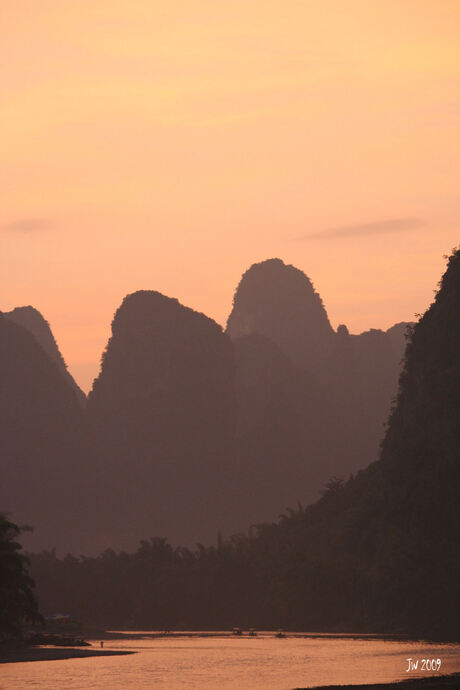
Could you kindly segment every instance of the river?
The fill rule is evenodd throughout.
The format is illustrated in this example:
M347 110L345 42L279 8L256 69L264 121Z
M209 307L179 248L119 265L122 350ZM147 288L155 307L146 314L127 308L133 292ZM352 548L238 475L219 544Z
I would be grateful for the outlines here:
M419 676L460 672L460 645L394 640L345 636L331 638L326 636L310 637L298 634L287 634L286 639L279 639L269 632L252 637L242 635L194 633L160 637L152 633L125 633L118 639L104 641L104 649L127 650L137 652L131 655L5 664L0 668L0 687L4 690L31 688L47 689L118 690L126 688L153 688L211 690L289 690L338 683L344 684L388 682ZM435 669L440 664L439 671L422 671L423 659L434 660ZM409 665L408 658L418 663L417 670L406 671ZM99 648L99 640L91 640L95 647Z

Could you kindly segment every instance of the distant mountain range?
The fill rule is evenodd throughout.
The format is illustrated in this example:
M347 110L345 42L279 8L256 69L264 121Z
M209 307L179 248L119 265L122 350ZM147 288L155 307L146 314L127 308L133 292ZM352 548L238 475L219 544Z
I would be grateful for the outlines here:
M244 470L241 489L250 493L244 505L247 522L270 518L276 510L300 501L313 501L333 474L345 477L377 458L392 400L396 392L408 323L398 323L386 332L373 329L359 335L351 335L343 324L335 332L331 326L325 309L309 278L298 269L284 264L280 259L272 259L254 265L244 274L236 291L226 331L234 343L237 364L235 384L238 400L239 425L237 434L241 466Z
M397 392L378 459L348 479L330 478L319 500L307 506L292 505L277 518L251 526L210 546L187 549L175 547L160 538L145 539L130 553L108 551L95 558L61 559L49 554L33 556L32 573L37 580L39 600L47 612L62 606L92 625L149 629L227 629L233 627L331 632L404 634L414 639L459 641L460 591L460 249L453 252L433 303L411 330ZM323 435L339 438L343 431L329 416L320 434L314 434L317 423L330 410L322 397L328 379L308 373L265 336L244 331L235 341L238 422L235 442L240 473L248 490L233 495L240 509L250 500L262 514L271 501L291 493L302 495L314 479L315 443L323 443ZM342 332L326 335L330 340L343 338L350 346L344 356L355 362L357 371L372 373L371 361L380 364L388 350L386 338L398 338L398 329L387 334L370 333L355 339ZM356 396L364 395L372 407L377 383L364 387L362 377L356 380ZM133 353L131 335L126 351L120 337L119 346L129 362ZM186 371L197 362L194 338ZM254 328L258 304L253 305L252 317L240 320ZM155 337L149 336L149 348L164 334L165 322ZM308 446L311 454L294 463ZM209 377L210 390L215 390L217 379ZM113 340L106 355L107 373ZM213 415L205 411L211 425L215 424ZM135 365L146 379L151 374ZM168 309L171 328L173 333L172 309ZM334 346L327 354L334 363ZM297 490L289 481L298 480ZM354 413L364 407L361 400ZM222 390L228 391L228 377ZM353 390L350 380L347 395Z
M258 521L272 519L286 506L315 499L331 475L346 476L377 458L384 427L397 386L407 324L398 324L387 331L374 330L351 336L344 325L333 331L321 300L306 275L276 258L252 266L241 278L225 333L214 321L153 290L128 294L112 322L112 334L87 402L66 367L47 322L33 307L22 307L2 315L1 368L18 374L7 377L1 391L3 407L10 412L0 420L2 439L2 485L0 501L17 521L28 520L37 530L29 539L30 546L95 552L108 545L130 547L140 538L159 534L180 543L216 541L217 532L232 533ZM21 380L20 371L31 373ZM31 501L34 486L37 498Z

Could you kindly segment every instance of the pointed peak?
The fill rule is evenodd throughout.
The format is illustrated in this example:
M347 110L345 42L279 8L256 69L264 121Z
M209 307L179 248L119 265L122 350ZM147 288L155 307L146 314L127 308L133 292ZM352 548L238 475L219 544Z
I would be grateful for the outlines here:
M40 346L46 353L57 365L67 380L74 390L81 405L85 402L86 396L77 384L67 369L67 366L58 346L48 321L44 318L40 311L30 305L15 308L8 312L4 312L5 317L29 332Z

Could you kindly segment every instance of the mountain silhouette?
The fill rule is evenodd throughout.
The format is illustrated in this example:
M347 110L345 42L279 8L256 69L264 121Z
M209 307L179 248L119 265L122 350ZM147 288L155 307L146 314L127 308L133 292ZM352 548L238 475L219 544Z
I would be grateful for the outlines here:
M109 545L132 547L141 536L162 535L179 543L214 542L218 531L228 534L277 515L284 506L315 501L330 476L346 476L377 458L399 373L406 325L398 324L386 332L375 329L353 336L343 324L334 332L324 307L310 280L299 270L275 258L252 266L244 275L236 292L226 334L213 320L155 291L139 291L127 296L113 318L111 337L102 359L102 368L83 409L84 396L69 374L46 320L32 307L21 307L3 316L5 333L9 333L7 324L16 325L16 339L28 341L29 352L23 365L13 347L4 353L4 367L12 356L12 370L19 372L21 366L42 368L32 373L28 383L10 380L11 390L4 389L5 400L19 396L16 418L7 443L25 444L15 468L15 451L10 444L4 466L18 484L8 490L8 509L22 513L19 466L36 482L47 501L31 501L37 512L26 510L27 520L38 527L30 543L48 547L52 528L51 512L58 521L60 503L46 493L50 486L54 496L67 497L70 485L75 487L64 510L79 517L68 530L68 548L94 552ZM47 396L48 413L34 407L39 405L39 380ZM54 386L57 372L63 385ZM49 468L53 468L49 479L42 481Z
M366 466L370 461L378 458L386 424L396 392L406 340L405 335L410 323L400 323L385 332L378 329L371 329L358 335L346 334L338 329L335 344L321 379L324 387L336 410L336 418L342 420L343 439L340 450L335 453L336 463L334 474L344 476Z
M460 468L458 460L460 456L460 253L458 249L451 256L434 302L420 320L410 328L399 385L378 460L345 481L334 477L328 483L320 500L308 507L288 510L278 523L261 525L239 548L246 556L240 567L240 576L234 575L235 588L241 587L240 596L247 603L245 582L258 581L258 601L254 601L250 616L262 626L284 625L299 629L346 630L403 633L456 639L458 628L460 565ZM387 335L398 346L406 327L400 324ZM365 337L375 340L374 350L385 342L382 333L372 332ZM276 602L268 613L263 602ZM246 567L247 562L258 564L252 570ZM267 573L262 586L259 572ZM341 328L341 335L348 338L347 333Z
M55 546L68 547L75 544L70 537L72 531L79 531L78 522L79 507L75 495L81 497L88 487L82 485L79 465L82 454L82 410L73 386L62 374L62 367L45 352L31 333L8 317L0 313L0 458L0 505L16 522L33 525L35 532L31 537L24 540L26 544L51 548Z
M265 357L266 339L270 341L291 361L291 365L310 374L310 387L316 388L316 423L311 427L311 411L301 396L296 402L291 396L289 403L291 413L303 420L303 424L310 428L309 433L304 435L304 445L299 446L287 432L284 439L285 454L297 455L305 463L316 467L316 476L325 477L326 471L344 476L367 465L369 461L378 457L380 444L396 388L405 344L404 334L408 324L399 323L386 332L374 329L358 335L351 335L345 325L339 326L336 333L332 328L322 301L308 277L297 268L285 264L279 259L272 259L253 265L243 276L235 293L232 310L227 323L227 332L236 345L243 336L258 335L261 353L252 352L252 361ZM270 436L260 434L261 447L252 446L253 457L266 455ZM241 356L238 360L246 373L237 372L237 385L244 389L244 375L252 376L244 361L244 349ZM304 488L310 501L316 497L321 486L316 480ZM274 428L267 418L267 428ZM285 471L289 473L289 461ZM258 345L253 341L253 350Z
M104 529L100 537L102 546L117 539L117 543L135 544L141 534L161 534L182 543L200 539L215 541L218 529L229 528L225 497L232 479L232 450L236 417L236 406L233 386L234 364L232 343L216 323L204 315L183 306L176 300L153 291L139 291L126 297L114 317L111 337L103 357L101 371L89 395L87 411L95 453L94 464L97 468L98 508L97 519Z
M315 498L320 488L334 472L333 453L336 443L329 432L335 422L330 405L322 388L310 373L299 367L270 340L263 335L253 334L237 338L234 342L236 367L235 386L238 407L237 444L239 463L239 515L235 515L235 528L243 529L245 525L274 518L280 506L290 505L298 499Z
M460 250L455 250L451 256L434 302L413 328L406 348L398 392L388 424L379 459L346 483L333 481L319 502L273 528L273 544L289 540L293 548L283 564L283 573L294 572L293 563L303 563L292 578L284 579L285 590L297 591L297 609L290 614L304 625L351 626L375 630L449 636L458 636L458 622L460 567L460 468L458 460L460 456ZM317 579L319 572L324 579L320 585Z
M284 352L290 357L294 364L313 370L325 363L335 335L320 297L307 276L301 271L293 266L284 264L280 259L270 259L251 266L244 274L237 288L233 302L233 308L227 322L227 332L233 340L244 335L257 333L270 339Z
M460 462L460 251L453 252L434 303L411 330L395 400L378 460L345 481L332 476L315 504L285 510L277 522L255 523L249 530L218 541L217 547L175 548L161 537L142 541L136 552L128 554L109 551L93 559L58 559L47 554L33 557L33 572L37 579L40 599L49 610L55 610L59 602L95 625L121 626L128 619L141 628L175 626L181 629L222 629L237 624L267 630L283 627L291 630L407 634L410 638L457 640L460 599ZM288 434L300 436L291 405L302 397L308 415L314 418L315 390L310 377L264 336L250 335L236 339L238 392L241 415L238 421L238 434L244 435L259 427L261 434L271 433L266 421L279 426L281 439ZM284 497L283 445L281 441L278 477L271 470L270 481L280 486L279 497ZM376 351L387 344L384 334L369 333ZM399 326L387 337L401 340L403 328ZM262 493L265 466L256 467ZM337 335L350 337L342 327ZM252 500L258 505L257 489ZM367 348L366 337L359 342Z
M40 312L31 306L18 307L8 312L4 312L4 316L14 322L28 330L35 338L38 343L57 365L65 378L74 390L78 400L83 405L86 401L86 396L77 384L69 372L49 325Z

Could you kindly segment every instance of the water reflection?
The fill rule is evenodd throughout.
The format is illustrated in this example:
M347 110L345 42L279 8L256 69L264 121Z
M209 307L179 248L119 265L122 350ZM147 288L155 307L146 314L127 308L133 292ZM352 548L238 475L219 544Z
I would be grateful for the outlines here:
M426 675L434 675L433 671L422 671L420 662L417 668L406 673L409 657L413 660L441 659L440 673L452 673L460 670L460 644L435 644L379 638L353 638L349 636L334 638L323 636L308 637L289 634L284 638L277 638L273 632L265 633L258 632L257 636L208 633L188 633L165 635L150 633L121 635L119 639L105 640L104 649L137 651L135 655L27 663L6 664L1 668L0 687L10 690L34 687L49 690L65 688L86 690L91 687L100 689L147 688L243 690L276 690L332 684L387 682ZM100 648L98 639L92 641L95 647Z

